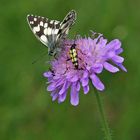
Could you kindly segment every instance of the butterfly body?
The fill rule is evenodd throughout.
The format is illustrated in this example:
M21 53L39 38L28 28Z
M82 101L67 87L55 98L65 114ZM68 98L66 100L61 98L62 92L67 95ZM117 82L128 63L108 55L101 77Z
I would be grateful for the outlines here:
M62 22L55 20L51 20L47 18L38 16L30 15L27 16L27 20L30 27L35 36L46 46L48 47L48 54L54 56L60 53L63 48L61 47L64 45L61 45L62 42L66 37L69 31L69 30L75 22L76 18L76 12L73 10L71 10L66 16Z

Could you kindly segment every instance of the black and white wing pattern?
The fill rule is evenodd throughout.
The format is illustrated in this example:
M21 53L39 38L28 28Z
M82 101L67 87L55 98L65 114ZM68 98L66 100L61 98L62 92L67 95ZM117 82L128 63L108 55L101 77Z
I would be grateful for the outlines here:
M73 10L71 10L66 16L62 22L55 20L51 20L47 18L38 16L30 15L27 16L27 20L30 27L35 36L46 46L48 47L48 52L49 54L54 56L55 55L62 49L60 45L60 43L67 35L69 30L74 23L76 19L76 12Z
M67 35L70 29L75 22L76 18L76 16L77 16L75 11L73 10L71 10L66 16L61 23L60 28L58 34L58 36L56 37L61 38L65 37L65 35Z

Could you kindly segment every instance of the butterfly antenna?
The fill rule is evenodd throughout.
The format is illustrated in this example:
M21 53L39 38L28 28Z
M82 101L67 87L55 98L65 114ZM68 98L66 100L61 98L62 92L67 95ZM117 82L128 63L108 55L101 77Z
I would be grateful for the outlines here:
M47 52L46 52L41 55L36 59L31 63L34 64L43 57L47 54L49 53Z

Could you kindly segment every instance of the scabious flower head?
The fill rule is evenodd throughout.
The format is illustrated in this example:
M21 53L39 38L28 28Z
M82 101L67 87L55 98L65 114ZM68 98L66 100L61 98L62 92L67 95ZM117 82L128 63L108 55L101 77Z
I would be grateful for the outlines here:
M47 90L51 92L52 100L58 100L59 104L65 100L68 93L68 89L70 89L70 100L71 104L75 106L78 105L79 101L79 93L81 86L85 95L89 92L89 81L90 79L93 85L97 90L102 91L106 88L105 87L101 80L99 79L98 75L105 69L111 73L115 73L119 71L119 67L121 70L126 71L125 67L122 64L124 60L124 58L118 55L124 51L121 47L121 42L117 39L112 40L111 42L107 42L107 38L106 40L102 35L103 34L99 34L97 37L93 37L83 38L80 37L75 40L65 40L63 46L64 49L59 56L59 57L51 62L51 70L44 73L44 77L48 78L48 84ZM70 58L69 54L70 48L71 47L74 42L76 45L77 54L78 62L78 69L76 69ZM95 33L92 33L93 36L95 36Z

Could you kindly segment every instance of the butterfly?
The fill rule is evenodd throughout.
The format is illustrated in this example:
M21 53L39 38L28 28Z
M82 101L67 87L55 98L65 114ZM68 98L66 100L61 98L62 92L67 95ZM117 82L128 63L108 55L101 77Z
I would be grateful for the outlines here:
M67 36L70 29L75 22L76 18L76 12L73 10L71 10L65 17L62 22L55 20L51 20L47 18L39 16L29 15L27 15L27 20L30 27L32 31L37 38L38 39L46 46L48 47L48 54L52 56L55 56L60 53L63 48L61 44L62 42Z

